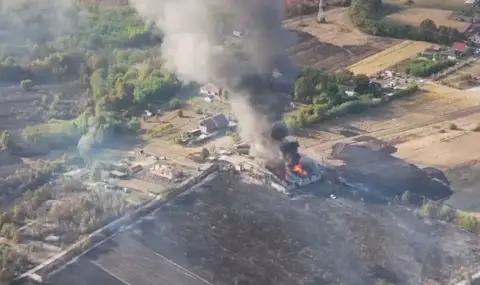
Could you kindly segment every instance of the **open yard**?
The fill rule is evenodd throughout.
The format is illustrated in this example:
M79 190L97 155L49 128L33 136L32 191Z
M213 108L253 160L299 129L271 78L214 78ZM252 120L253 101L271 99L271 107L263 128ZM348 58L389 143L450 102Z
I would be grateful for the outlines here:
M457 21L449 18L453 11L437 9L421 8L410 8L402 10L393 14L388 15L386 18L398 21L403 23L410 24L418 27L423 20L428 19L434 21L437 26L443 25L444 26L455 28L462 32L467 28L470 23L466 22Z
M442 82L443 83L455 88L462 89L466 89L473 88L480 85L480 81L474 79L477 77L480 77L480 61L475 61L457 70L443 79Z
M432 44L424 42L409 41L405 41L398 44L364 59L354 64L349 66L348 69L357 74L361 74L372 75L383 70L390 68L410 58L415 57L419 53L432 46Z
M305 18L302 26L297 22L286 24L286 28L290 29L297 34L298 43L289 50L292 55L295 62L300 65L317 67L331 71L335 71L346 67L373 54L377 53L394 45L400 42L400 40L370 36L358 31L350 22L346 9L342 8L337 8L326 12L327 23L317 23L315 17L309 17Z

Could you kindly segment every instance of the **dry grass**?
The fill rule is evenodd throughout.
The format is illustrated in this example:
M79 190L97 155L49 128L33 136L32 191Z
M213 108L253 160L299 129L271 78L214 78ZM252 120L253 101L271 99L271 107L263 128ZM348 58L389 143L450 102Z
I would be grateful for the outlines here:
M467 79L466 75L470 75L473 77L480 77L480 62L475 61L459 69L453 73L444 78L442 81L446 84L455 88L461 89L465 89L474 87L474 84L470 84Z
M389 68L396 65L401 62L412 57L428 48L432 46L432 44L424 42L405 41L401 43L376 54L354 64L348 67L348 69L357 74L361 74L372 75L378 72Z
M430 96L433 97L444 98L448 98L453 100L457 100L467 94L460 92L460 90L443 85L434 83L430 83L422 86L421 89L425 92Z
M347 46L356 45L364 45L369 43L368 39L372 37L359 31L350 21L347 10L345 8L341 8L331 11L327 16L327 23L317 23L315 19L312 19L305 21L305 26L301 27L291 27L286 25L287 28L294 28L310 34L321 41L340 46L349 45Z
M437 26L443 25L444 26L456 28L462 32L468 27L469 23L454 20L450 20L449 17L453 11L436 9L420 8L412 8L410 9L406 9L390 15L386 17L386 18L417 26L419 26L422 21L428 18L434 21Z

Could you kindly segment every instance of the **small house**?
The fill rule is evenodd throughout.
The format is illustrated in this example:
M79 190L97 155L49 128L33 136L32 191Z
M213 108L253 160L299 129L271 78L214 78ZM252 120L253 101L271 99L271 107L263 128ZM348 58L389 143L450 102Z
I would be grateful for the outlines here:
M110 177L120 179L126 179L128 176L128 174L120 171L114 170L115 171L111 171L109 174Z
M129 172L132 174L140 172L143 168L142 166L137 164L138 165L135 165L131 167L130 166Z
M170 165L156 165L151 170L154 175L165 178L169 180L172 180L180 177L184 174L182 170Z
M216 127L215 123L212 118L206 118L199 123L199 129L200 129L202 133L207 134L214 133L212 132L216 131Z
M207 118L203 120L199 123L199 128L203 134L210 134L216 131L224 129L228 127L229 126L229 122L225 115L223 114L219 114L212 117Z
M461 42L457 42L453 44L452 48L457 55L461 55L468 54L471 50L471 48L465 43Z
M228 127L229 123L229 122L225 115L223 114L219 114L217 115L216 115L212 118L215 123L217 129L223 129Z
M90 170L86 168L80 168L82 169L77 169L64 173L63 175L68 178L78 180L82 180L86 178L90 172Z
M223 89L216 86L210 83L208 83L200 87L200 94L204 96L208 96L221 97L223 96Z

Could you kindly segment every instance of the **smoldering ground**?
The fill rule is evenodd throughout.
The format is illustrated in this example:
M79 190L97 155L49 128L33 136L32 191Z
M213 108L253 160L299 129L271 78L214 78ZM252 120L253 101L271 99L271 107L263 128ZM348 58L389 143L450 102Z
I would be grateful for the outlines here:
M286 53L286 47L294 40L282 27L284 12L284 2L280 0L132 0L131 4L146 19L155 22L164 35L161 50L166 66L183 80L201 83L212 82L228 90L232 108L239 121L242 138L251 143L265 158L278 156L278 153L272 153L268 134L273 123L283 118L284 109L279 103L282 99L271 91L272 75L274 69L285 75L295 74L295 69ZM235 30L246 32L242 39L232 44L232 35Z

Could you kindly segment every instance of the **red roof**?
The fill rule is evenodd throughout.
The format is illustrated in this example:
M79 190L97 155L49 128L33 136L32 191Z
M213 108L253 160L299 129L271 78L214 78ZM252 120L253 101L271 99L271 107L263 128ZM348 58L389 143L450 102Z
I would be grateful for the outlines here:
M466 44L461 42L458 42L454 43L452 47L453 47L454 50L460 51L464 51L466 48Z
M200 87L200 92L204 94L216 95L220 95L222 89L210 83L208 83Z

